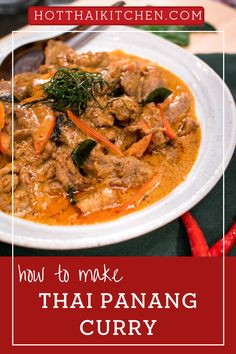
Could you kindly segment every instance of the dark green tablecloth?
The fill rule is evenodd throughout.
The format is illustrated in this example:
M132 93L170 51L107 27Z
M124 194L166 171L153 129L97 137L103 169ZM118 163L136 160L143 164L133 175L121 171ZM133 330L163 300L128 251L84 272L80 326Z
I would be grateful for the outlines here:
M65 255L96 256L168 256L185 256L191 254L187 238L183 226L179 220L176 220L162 228L138 238L125 242L109 246L94 249L84 250L60 251L46 251L15 247L15 255L28 256ZM223 185L221 179L212 191L197 205L192 210L193 215L196 217L204 232L207 238L208 244L211 245L220 238L222 233L223 209ZM236 152L234 155L227 169L225 176L225 218L226 228L228 228L236 218ZM226 55L226 82L234 96L236 102L236 55ZM207 63L222 77L222 54L211 54L209 55L198 55ZM0 255L11 255L11 246L6 244L0 243ZM232 250L231 255L236 255L236 247Z

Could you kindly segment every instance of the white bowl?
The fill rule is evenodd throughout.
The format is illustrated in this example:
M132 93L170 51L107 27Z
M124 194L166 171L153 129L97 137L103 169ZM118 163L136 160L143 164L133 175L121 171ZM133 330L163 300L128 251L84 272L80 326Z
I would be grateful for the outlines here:
M109 27L107 31L101 33L80 50L107 51L120 49L154 61L170 70L182 79L191 89L196 101L196 108L202 131L202 140L198 157L190 173L184 182L178 186L175 190L163 199L141 211L123 217L115 221L85 226L50 226L31 222L17 218L13 218L0 212L1 221L0 240L11 243L13 239L15 245L47 249L73 249L95 247L123 241L139 236L158 228L170 222L195 205L213 188L222 175L232 156L236 140L236 114L234 100L229 90L216 73L206 64L198 58L175 45L153 34L126 27ZM51 33L38 33L24 34L24 40L32 41L43 37L47 38L55 34Z

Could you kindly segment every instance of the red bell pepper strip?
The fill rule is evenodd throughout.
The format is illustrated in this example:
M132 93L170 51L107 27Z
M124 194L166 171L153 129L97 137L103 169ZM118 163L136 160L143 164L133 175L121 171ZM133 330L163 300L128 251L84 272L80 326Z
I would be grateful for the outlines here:
M4 132L0 132L0 152L4 155L11 154L11 136L7 134Z
M56 118L55 114L52 109L48 107L45 105L37 105L32 108L33 111L37 119L39 124L35 130L34 129L33 135L34 149L36 154L39 155L42 153L50 138L53 132L56 122Z
M163 108L167 106L163 103L161 104L157 104L156 107L159 108L159 111L162 119L163 125L165 129L164 132L167 136L168 137L173 140L177 138L177 134L176 133L172 127L168 119Z
M227 255L236 243L236 222L234 222L234 223L224 237L217 242L210 248L209 253L210 256L223 256L223 254Z
M101 134L88 125L83 121L74 115L72 111L71 110L67 110L67 116L72 120L75 125L79 128L86 134L115 154L122 157L124 156L120 149L112 143L106 138Z
M4 106L2 102L0 102L0 131L3 129L5 121L5 111Z
M174 130L170 124L168 119L166 115L162 110L163 109L160 109L161 117L162 117L163 125L165 129L164 132L167 136L169 138L173 140L177 138L177 136Z
M209 249L204 235L193 216L188 212L185 212L181 217L182 220L186 228L186 229L190 243L192 254L194 256L209 256Z
M123 204L117 208L118 213L119 212L122 212L127 209L132 208L134 208L137 203L141 200L150 192L156 187L157 187L159 183L160 177L158 174L154 174L136 193Z
M3 127L4 129L5 119L5 111L4 106L2 102L0 102L0 151L2 154L6 154L7 152L4 146L3 145L2 141L4 140L4 134L2 132Z

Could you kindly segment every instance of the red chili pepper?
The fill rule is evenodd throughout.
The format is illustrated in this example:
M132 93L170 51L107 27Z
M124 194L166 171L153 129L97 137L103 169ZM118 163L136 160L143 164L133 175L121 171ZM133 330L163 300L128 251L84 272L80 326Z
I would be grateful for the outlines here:
M192 254L194 256L209 256L209 249L204 235L193 216L188 212L185 212L181 217L182 220L186 228L186 229L190 243Z
M193 256L223 256L223 254L227 255L236 243L236 221L232 226L223 238L217 242L209 249L207 245L205 237L199 226L196 221L190 213L187 212L181 216L182 221L184 222L190 243L191 248Z
M217 242L210 248L209 253L210 256L223 256L223 254L227 255L236 243L236 222L234 222L234 223L224 237Z

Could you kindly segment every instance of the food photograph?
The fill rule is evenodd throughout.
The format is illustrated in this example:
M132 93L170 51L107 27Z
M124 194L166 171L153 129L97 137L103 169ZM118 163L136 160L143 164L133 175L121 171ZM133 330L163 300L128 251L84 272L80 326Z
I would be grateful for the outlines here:
M12 244L15 256L209 256L236 255L236 203L236 157L235 153L236 135L236 45L235 36L225 37L223 31L227 25L235 32L236 4L208 0L204 2L207 20L203 26L71 26L27 26L27 9L22 4L7 6L0 2L1 57L0 74L0 256L12 255ZM41 1L39 5L90 5L88 0L75 1ZM113 6L134 5L134 1L127 1L109 5ZM218 15L221 9L225 10L224 22ZM176 5L176 1L167 1L168 5ZM156 2L148 1L150 6Z

